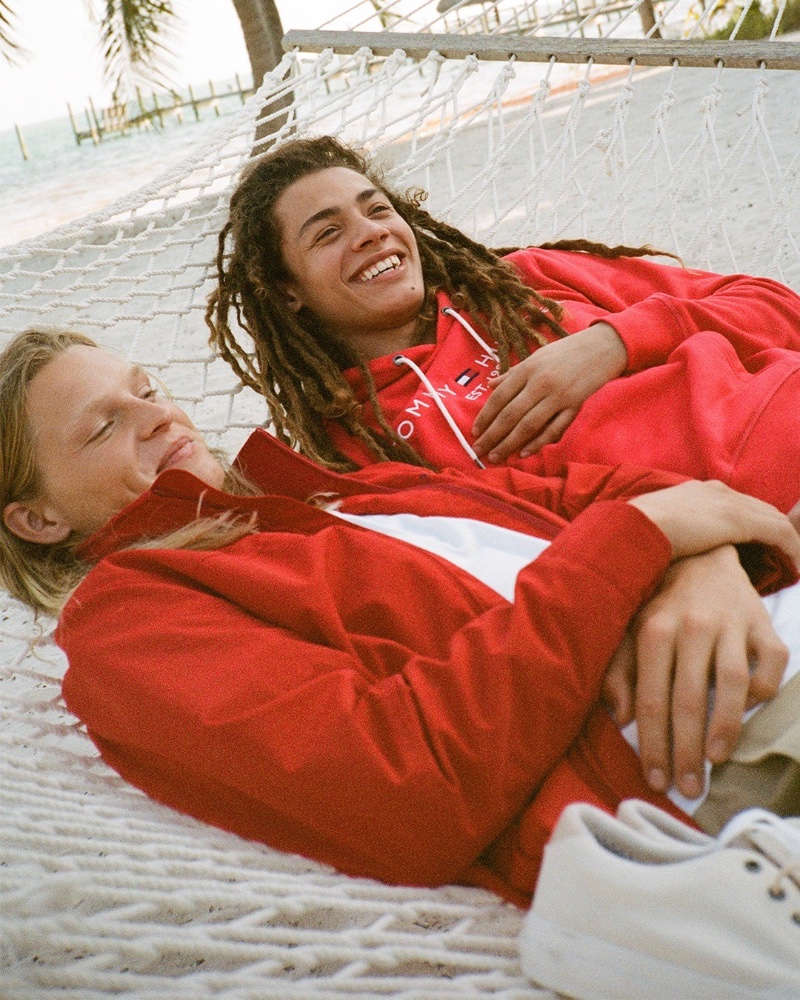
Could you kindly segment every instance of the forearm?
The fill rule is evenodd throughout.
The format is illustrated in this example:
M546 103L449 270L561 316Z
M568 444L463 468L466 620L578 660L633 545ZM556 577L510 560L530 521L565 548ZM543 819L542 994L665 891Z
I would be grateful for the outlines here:
M612 326L625 344L628 357L627 372L631 373L664 362L675 347L697 332L708 331L719 333L731 343L741 360L746 363L754 354L772 347L800 350L800 298L788 288L768 279L734 275L724 277L698 272L686 272L670 291L656 291L618 312L605 317L604 321Z
M800 350L800 296L784 285L768 278L737 274L725 275L661 263L653 259L624 257L605 259L592 255L532 249L517 252L509 258L519 270L524 281L547 296L563 302L569 312L571 302L590 304L603 312L594 322L611 324L626 345L630 373L664 362L677 345L694 333L705 330L717 332L729 340L743 361L771 346Z

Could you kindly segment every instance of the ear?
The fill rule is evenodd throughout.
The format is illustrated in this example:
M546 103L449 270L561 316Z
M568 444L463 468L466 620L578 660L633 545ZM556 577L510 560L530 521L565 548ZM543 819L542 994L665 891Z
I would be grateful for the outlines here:
M7 505L3 512L3 520L8 530L21 539L39 544L53 544L65 540L72 530L70 525L53 510L36 501L16 501Z
M291 285L286 285L283 289L287 305L290 311L297 313L303 308L303 303L295 288Z

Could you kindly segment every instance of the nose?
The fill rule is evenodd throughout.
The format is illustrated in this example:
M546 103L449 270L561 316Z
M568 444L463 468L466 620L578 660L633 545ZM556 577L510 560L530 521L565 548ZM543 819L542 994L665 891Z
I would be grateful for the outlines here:
M354 249L359 249L365 246L381 241L389 236L389 230L382 220L361 216L358 220L355 230L353 242Z
M168 428L172 422L172 409L169 403L163 400L147 400L134 397L133 413L138 434L143 439L149 438Z

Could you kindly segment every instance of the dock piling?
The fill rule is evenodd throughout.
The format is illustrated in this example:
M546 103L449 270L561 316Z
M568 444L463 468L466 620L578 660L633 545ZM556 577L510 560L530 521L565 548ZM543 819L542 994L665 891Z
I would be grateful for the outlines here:
M24 161L29 161L29 152L20 128L15 122L14 126Z
M79 146L84 139L90 139L96 145L109 136L122 135L131 128L148 129L155 124L161 128L165 127L165 118L183 123L185 109L191 108L196 121L200 122L202 109L209 107L213 108L215 116L221 117L221 102L238 94L243 105L254 91L252 87L243 86L240 76L235 74L236 89L229 85L224 95L217 94L213 80L208 81L209 95L197 97L192 86L187 84L188 99L183 100L178 90L163 91L163 101L159 101L158 93L152 92L152 106L148 106L139 86L135 88L137 111L134 106L117 102L109 108L101 108L99 114L90 96L89 107L85 109L87 124L86 129L80 128L69 102L67 109L75 140ZM20 144L24 141L20 135Z

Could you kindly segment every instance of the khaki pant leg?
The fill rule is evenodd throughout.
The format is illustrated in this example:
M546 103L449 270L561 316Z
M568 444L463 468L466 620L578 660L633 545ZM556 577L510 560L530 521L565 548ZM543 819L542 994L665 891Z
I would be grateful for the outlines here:
M759 806L783 816L800 815L800 674L796 674L779 692L774 699L760 708L745 724L736 748L729 761L712 769L709 795L693 816L696 821L706 832L716 834L733 815L748 807Z
M715 835L733 815L749 807L760 806L782 816L800 816L800 763L783 755L773 754L754 764L741 764L730 761L713 769L710 792L693 817L705 832Z

